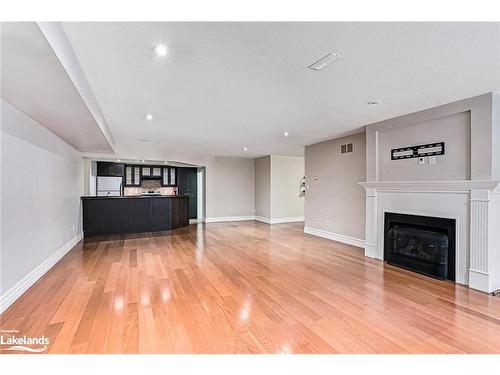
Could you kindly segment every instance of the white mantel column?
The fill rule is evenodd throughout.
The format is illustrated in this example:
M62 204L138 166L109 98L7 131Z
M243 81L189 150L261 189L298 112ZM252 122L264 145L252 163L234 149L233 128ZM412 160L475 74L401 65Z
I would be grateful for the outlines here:
M365 256L373 258L377 257L377 228L377 194L376 189L370 188L366 188L366 201L365 242Z
M489 293L493 291L490 267L491 267L491 193L489 190L477 189L470 190L470 257L469 280L469 287Z

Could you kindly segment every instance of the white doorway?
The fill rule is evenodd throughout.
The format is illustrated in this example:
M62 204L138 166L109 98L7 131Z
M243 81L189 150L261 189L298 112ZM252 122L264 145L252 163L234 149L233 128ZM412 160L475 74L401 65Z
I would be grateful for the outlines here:
M197 222L199 223L204 222L205 216L205 167L199 167L197 173Z

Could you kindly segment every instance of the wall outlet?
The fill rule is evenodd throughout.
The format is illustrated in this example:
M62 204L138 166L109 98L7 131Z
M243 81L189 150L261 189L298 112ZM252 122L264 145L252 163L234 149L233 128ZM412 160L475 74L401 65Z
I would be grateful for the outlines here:
M418 160L418 164L420 165L424 165L425 163L425 157L419 157Z
M436 157L437 156L433 155L428 157L429 161L429 164L436 164Z
M315 179L313 180L319 180L319 176L315 175L313 178Z

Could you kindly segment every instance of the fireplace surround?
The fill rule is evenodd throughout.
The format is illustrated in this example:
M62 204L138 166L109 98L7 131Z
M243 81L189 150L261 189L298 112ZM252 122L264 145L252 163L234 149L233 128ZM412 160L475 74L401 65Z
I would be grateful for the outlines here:
M486 292L492 292L500 288L500 229L500 181L401 181L399 182L363 182L359 184L364 187L366 194L366 219L365 256L384 260L384 250L385 213L390 212L403 214L446 218L455 220L455 282Z
M446 218L385 212L384 219L384 259L387 263L443 280L450 280L455 281L455 220Z

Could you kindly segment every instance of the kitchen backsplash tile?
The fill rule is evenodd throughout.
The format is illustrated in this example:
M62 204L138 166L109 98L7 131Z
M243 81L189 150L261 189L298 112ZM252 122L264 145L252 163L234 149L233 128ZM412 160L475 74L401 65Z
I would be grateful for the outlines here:
M140 187L124 187L124 195L127 196L135 195L139 195L144 192L151 190L156 191L163 195L177 195L177 187L162 187L160 180L143 180Z

